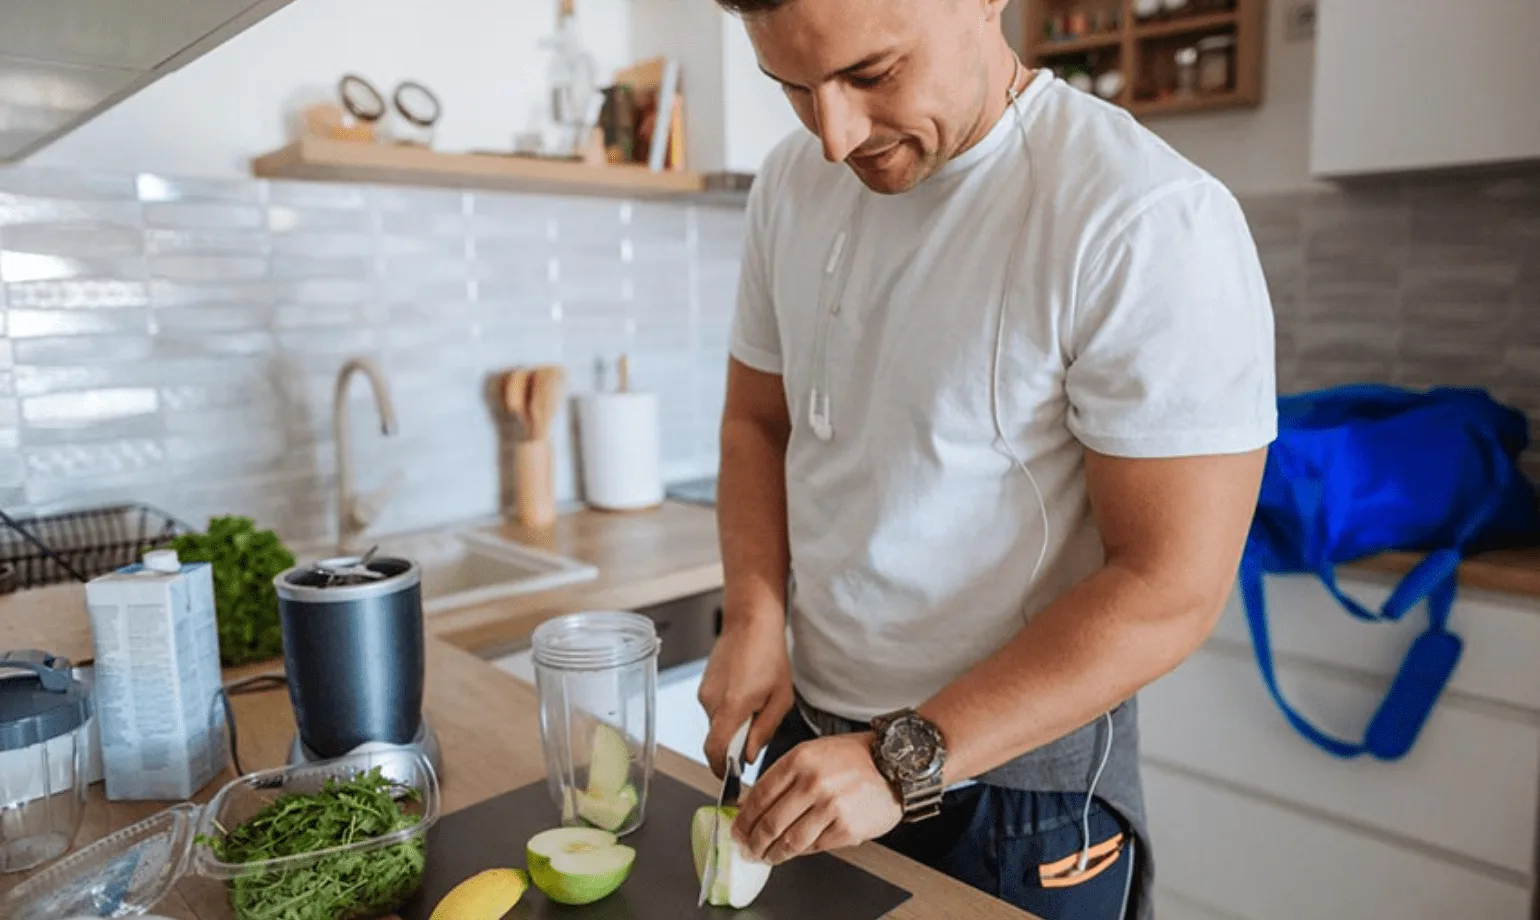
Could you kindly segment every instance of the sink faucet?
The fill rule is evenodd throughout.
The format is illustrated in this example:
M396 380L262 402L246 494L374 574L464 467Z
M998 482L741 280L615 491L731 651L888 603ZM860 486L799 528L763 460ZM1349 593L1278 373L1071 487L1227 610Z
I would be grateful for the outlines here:
M353 372L363 372L369 381L380 417L382 433L387 436L394 435L397 429L395 413L389 390L382 373L373 361L365 357L355 357L343 364L336 381L334 404L333 425L338 481L338 550L341 555L353 553L355 540L376 518L380 509L399 483L399 476L395 477L377 492L361 497L354 495L349 445L348 404L348 389Z

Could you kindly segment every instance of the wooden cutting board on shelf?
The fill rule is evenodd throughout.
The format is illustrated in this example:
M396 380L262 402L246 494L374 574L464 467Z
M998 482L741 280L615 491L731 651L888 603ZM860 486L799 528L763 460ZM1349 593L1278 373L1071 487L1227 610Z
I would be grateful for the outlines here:
M696 906L699 885L694 873L689 834L692 813L712 800L696 790L661 774L653 775L644 825L622 839L637 850L636 862L622 888L601 901L578 907L555 904L533 887L507 916L508 920L684 920L692 917L745 920L877 920L911 897L910 893L829 854L814 854L777 866L761 895L751 907L740 910ZM543 780L444 817L429 831L425 880L419 895L399 913L403 920L429 920L433 907L459 882L486 869L525 867L524 841L557 823L558 814Z

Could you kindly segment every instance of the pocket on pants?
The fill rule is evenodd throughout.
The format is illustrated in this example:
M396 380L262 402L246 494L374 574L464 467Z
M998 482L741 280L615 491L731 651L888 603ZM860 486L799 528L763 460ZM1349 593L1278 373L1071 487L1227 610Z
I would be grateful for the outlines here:
M1086 839L1082 822L1085 796L1056 793L1014 793L1008 806L1002 809L995 839L1002 898L1046 920L1120 920L1125 905L1133 858L1129 832L1114 812L1098 800L1093 801L1089 816L1089 844L1085 869L1078 867Z

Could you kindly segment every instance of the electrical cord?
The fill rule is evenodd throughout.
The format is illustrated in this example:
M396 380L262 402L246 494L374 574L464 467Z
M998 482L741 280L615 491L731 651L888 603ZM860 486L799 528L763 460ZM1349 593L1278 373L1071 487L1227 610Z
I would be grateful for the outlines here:
M238 733L235 715L230 700L231 696L270 691L288 686L285 672L275 671L249 676L224 684L215 694L214 702L224 712L228 747L231 763L237 775L244 775L245 771L239 758L238 747Z

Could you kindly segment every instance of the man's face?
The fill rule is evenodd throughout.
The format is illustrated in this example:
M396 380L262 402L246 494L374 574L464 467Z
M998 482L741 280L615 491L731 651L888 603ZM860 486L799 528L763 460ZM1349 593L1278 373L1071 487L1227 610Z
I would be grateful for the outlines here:
M983 38L997 6L984 0L796 0L773 11L746 15L743 20L763 70L781 84L803 124L821 139L829 162L844 162L874 191L891 194L910 190L976 139L986 109L987 77Z

